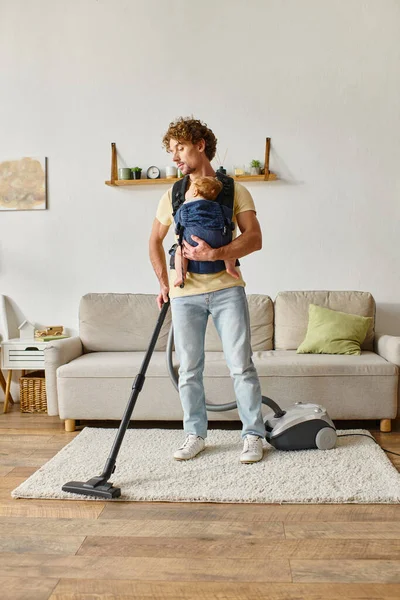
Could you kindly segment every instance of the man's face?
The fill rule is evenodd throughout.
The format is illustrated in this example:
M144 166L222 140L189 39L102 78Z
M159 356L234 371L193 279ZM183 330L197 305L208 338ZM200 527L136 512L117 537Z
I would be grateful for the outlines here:
M202 143L194 144L188 141L179 141L171 138L170 143L170 150L173 160L184 175L190 174L198 168L201 163L204 153L201 151Z

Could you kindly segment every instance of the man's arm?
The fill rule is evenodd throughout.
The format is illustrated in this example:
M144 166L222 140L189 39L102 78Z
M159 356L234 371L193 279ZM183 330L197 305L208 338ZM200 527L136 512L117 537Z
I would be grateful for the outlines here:
M160 292L157 298L157 303L161 311L162 304L168 301L169 285L168 273L165 254L163 246L163 241L167 234L169 229L169 226L164 225L156 218L153 223L152 229L149 242L149 254L152 265L160 284Z
M253 252L262 248L262 235L260 225L255 213L252 209L237 214L237 224L242 234L228 244L219 248L213 249L205 242L196 236L192 236L192 239L198 243L197 247L192 246L183 240L184 248L184 256L191 260L199 260L207 261L224 260L243 257Z

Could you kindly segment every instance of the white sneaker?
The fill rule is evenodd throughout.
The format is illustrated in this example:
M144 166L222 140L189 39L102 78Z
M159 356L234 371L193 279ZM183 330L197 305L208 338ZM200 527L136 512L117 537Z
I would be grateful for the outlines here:
M173 455L176 460L187 460L193 458L205 448L205 442L203 438L192 434L188 434L183 444Z
M243 463L252 463L260 461L263 457L263 447L262 438L256 435L249 434L244 437L244 445L243 450L240 456L240 461Z

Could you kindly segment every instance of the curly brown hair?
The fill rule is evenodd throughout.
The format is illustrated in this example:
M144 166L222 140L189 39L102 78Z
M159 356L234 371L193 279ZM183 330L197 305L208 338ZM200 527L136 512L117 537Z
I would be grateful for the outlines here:
M209 176L204 176L206 177L201 177L194 180L193 185L197 190L198 194L208 200L214 200L217 198L223 187L222 183L217 179L213 177Z
M163 138L163 145L168 152L170 152L170 148L169 144L171 139L175 139L179 141L188 141L194 144L198 143L203 138L205 142L205 154L210 161L214 158L216 151L217 139L211 129L208 128L206 124L192 117L180 117L175 121L170 123L168 129Z

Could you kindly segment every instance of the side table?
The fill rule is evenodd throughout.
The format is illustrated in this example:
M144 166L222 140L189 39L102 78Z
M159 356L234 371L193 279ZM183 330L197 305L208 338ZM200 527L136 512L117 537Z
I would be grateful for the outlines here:
M8 370L7 382L5 388L4 408L3 412L6 413L8 409L8 404L13 402L10 392L12 373L13 370L29 370L44 369L44 349L46 346L46 342L41 342L36 339L24 339L16 338L6 340L1 343L1 368ZM4 377L1 373L0 382L3 388Z

